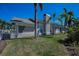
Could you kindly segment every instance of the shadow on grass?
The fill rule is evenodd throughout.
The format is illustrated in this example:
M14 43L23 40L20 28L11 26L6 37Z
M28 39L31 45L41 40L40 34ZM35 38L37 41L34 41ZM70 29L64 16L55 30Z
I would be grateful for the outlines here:
M62 40L58 40L58 43L64 44L65 43L64 40L60 39Z
M58 40L58 43L62 44L66 46L70 46L73 42L71 39L67 38L63 39L65 40L60 39L62 40Z
M32 37L27 37L25 38L13 38L7 39L7 38L0 40L0 41L11 40L16 40L21 39L25 39L30 40L28 39L32 40L36 38Z
M53 38L53 35L44 35L40 37L47 38Z
M17 38L9 39L7 40L12 40L23 39L27 39L28 41L28 39L32 40L36 38L33 37L28 37L24 38Z

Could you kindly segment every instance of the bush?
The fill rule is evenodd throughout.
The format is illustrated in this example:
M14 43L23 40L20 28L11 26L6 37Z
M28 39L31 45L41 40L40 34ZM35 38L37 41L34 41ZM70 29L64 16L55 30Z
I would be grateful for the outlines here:
M73 44L75 42L77 45L79 41L79 27L70 27L69 30L68 34L68 38Z

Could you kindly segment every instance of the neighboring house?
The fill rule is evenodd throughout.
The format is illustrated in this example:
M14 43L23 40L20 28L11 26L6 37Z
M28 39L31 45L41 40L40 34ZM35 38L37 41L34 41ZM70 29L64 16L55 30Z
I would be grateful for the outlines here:
M43 34L46 35L50 35L51 34L50 31L50 24L51 26L50 22L50 18L49 20L50 16L51 15L45 14L44 15L43 26Z
M61 26L55 23L51 22L51 34L56 34L60 33L60 30Z
M43 33L44 35L48 35L60 33L60 28L61 26L51 21L50 17L52 17L48 14L44 14L43 27L42 25L43 29Z
M35 27L34 29L35 23L35 21L31 19L26 19L14 17L12 20L13 23L15 23L15 30L14 28L16 35L15 35L18 39L19 38L25 37L34 36L35 32L34 34L35 30ZM39 29L38 27L37 31ZM15 36L11 37L13 38ZM15 34L11 34L13 35Z

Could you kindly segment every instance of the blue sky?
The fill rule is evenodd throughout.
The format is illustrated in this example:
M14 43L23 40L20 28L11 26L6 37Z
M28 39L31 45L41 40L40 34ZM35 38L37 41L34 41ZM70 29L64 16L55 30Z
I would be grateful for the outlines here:
M34 7L32 3L7 3L5 4L5 3L0 3L0 18L6 21L10 21L13 17L19 17L19 18L33 18L34 19ZM41 11L38 6L38 17L37 18L41 20L43 20L43 14L46 13L52 15L52 13L56 13L57 17L56 18L58 17L58 15L59 15L65 11L63 11L63 8L67 8L68 11L72 10L74 12L75 17L79 17L79 4L76 4L76 3L66 3L64 4L64 3L60 3L58 4L58 3L45 3L45 4L43 4L43 10ZM56 21L56 19L54 21ZM52 20L53 20L53 19Z

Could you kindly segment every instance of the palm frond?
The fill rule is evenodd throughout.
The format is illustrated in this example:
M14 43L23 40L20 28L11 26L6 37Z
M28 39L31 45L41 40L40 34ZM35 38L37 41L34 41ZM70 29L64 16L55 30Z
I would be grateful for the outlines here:
M65 8L64 7L64 12L67 13L67 9Z
M39 3L40 8L42 11L43 7L42 3Z
M37 3L34 3L34 7L38 6L37 5Z

